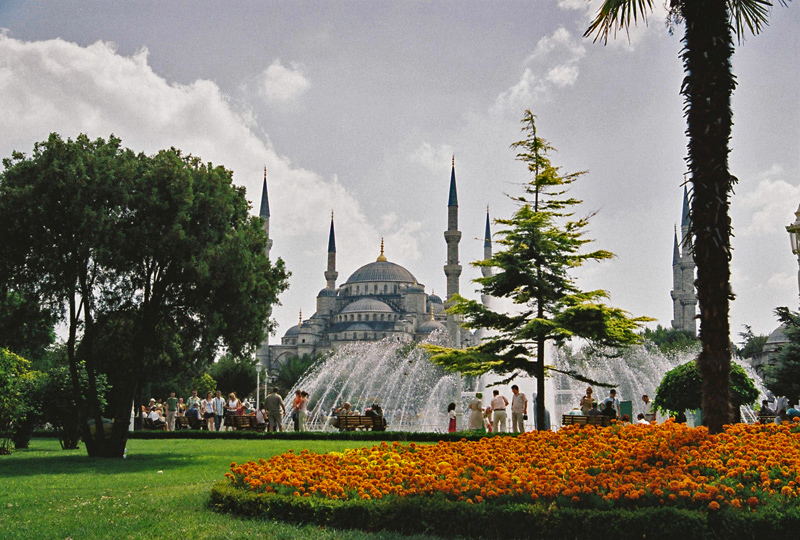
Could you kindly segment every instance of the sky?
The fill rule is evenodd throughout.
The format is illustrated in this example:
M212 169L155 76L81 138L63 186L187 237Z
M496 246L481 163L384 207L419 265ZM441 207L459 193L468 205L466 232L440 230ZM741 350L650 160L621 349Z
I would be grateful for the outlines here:
M444 295L446 209L451 163L454 155L458 188L462 296L479 298L472 280L480 273L468 263L481 259L486 206L493 218L509 218L529 173L508 146L523 137L520 121L527 108L536 115L538 134L559 150L550 157L565 172L588 171L570 192L583 201L577 213L592 216L588 232L593 248L611 250L616 258L581 268L574 276L583 289L607 289L612 305L670 326L674 226L680 226L686 147L681 87L680 26L669 32L663 5L630 32L604 44L581 37L600 4L599 0L473 1L237 1L4 1L0 5L0 158L19 150L28 154L53 131L66 138L119 136L126 147L151 154L171 146L232 170L235 183L245 186L255 214L259 207L264 166L268 173L273 258L282 257L291 273L290 287L274 310L278 340L288 328L314 313L316 293L323 288L331 211L335 212L338 283L378 256L383 237L386 258L407 268L428 291ZM786 230L800 204L800 5L774 7L768 28L737 46L732 62L738 85L732 100L734 120L729 169L739 180L732 202L733 237L731 328L735 342L745 323L762 335L778 326L773 311L778 306L798 307L798 267Z

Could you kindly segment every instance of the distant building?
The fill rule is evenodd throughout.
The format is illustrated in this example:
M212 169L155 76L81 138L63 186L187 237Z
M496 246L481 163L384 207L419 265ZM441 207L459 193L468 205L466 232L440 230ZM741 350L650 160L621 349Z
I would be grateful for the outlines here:
M444 270L447 281L447 288L445 300L434 294L425 293L425 288L408 269L387 260L382 239L378 259L359 268L342 284L337 287L336 252L334 217L332 213L327 252L327 268L324 273L326 285L316 296L316 313L304 320L301 313L298 324L288 329L281 339L280 345L262 344L258 354L260 362L273 366L288 357L327 352L344 344L359 341L376 341L388 338L407 342L423 340L435 331L446 331L453 346L462 347L478 344L480 333L472 333L462 327L454 316L445 314L446 301L459 292L460 270L458 246L461 236L458 226L458 203L454 162L453 160L447 209L448 227L444 233L447 249ZM268 231L269 211L265 178L262 194L261 213ZM487 208L487 217L483 257L491 258L491 242Z
M673 271L673 288L671 292L671 296L673 303L673 319L671 323L673 329L687 331L696 336L696 308L698 301L695 286L696 265L693 258L690 231L690 223L688 195L686 188L684 188L681 227L681 237L679 242L677 231L675 231L672 267Z

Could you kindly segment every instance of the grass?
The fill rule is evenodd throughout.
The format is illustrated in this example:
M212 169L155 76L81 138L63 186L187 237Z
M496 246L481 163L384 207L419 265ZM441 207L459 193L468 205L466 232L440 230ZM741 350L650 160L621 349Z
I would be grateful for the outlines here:
M129 440L126 460L90 459L83 450L62 451L56 439L33 438L29 449L0 457L0 537L4 540L57 539L87 540L94 539L202 539L379 540L396 538L398 534L335 530L313 526L298 526L270 520L245 519L215 512L208 507L210 486L227 472L231 461L241 462L264 458L293 449L298 452L304 447L317 453L375 444L355 441L227 440ZM422 535L408 538L432 540L432 536Z

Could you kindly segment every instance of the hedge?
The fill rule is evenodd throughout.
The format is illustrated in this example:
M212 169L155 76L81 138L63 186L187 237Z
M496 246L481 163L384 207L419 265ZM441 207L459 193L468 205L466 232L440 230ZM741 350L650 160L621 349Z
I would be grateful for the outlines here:
M449 501L441 497L388 498L377 500L332 500L314 497L298 497L266 493L256 494L234 486L226 479L215 484L211 492L211 504L214 509L249 517L272 518L290 522L312 524L330 527L371 531L387 530L405 534L425 533L448 537L461 536L469 538L527 538L539 540L559 540L592 538L666 540L708 540L712 539L739 540L795 540L800 530L800 508L795 507L781 512L769 508L753 512L729 509L709 513L668 507L633 510L607 510L560 508L553 505L529 504L471 504Z

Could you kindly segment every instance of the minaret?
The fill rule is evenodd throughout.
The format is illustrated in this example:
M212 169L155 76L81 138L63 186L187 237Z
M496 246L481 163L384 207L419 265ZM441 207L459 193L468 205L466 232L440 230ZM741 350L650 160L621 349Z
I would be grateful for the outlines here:
M264 219L263 229L266 233L268 238L265 252L268 258L269 258L270 253L273 243L269 233L270 212L269 205L267 185L267 172L265 166L264 171L264 175L260 211L259 216Z
M492 257L492 247L490 225L489 209L487 205L485 229L484 248L483 259L489 261ZM487 266L481 266L481 273L484 278L490 277L492 273L491 267ZM483 305L488 307L490 296L486 294L481 294L481 301Z
M331 223L330 227L328 248L327 255L327 269L324 275L327 283L326 288L333 290L336 288L335 282L338 277L338 273L336 270L336 251L334 225L334 214L332 210L331 215Z
M698 302L695 287L695 272L696 266L693 257L690 231L691 225L689 210L688 191L684 188L681 228L681 237L680 242L675 230L673 253L673 289L670 294L673 301L673 316L672 325L673 329L688 331L696 336L696 307Z
M461 274L462 268L459 264L459 260L458 245L461 237L461 233L458 229L458 205L454 161L453 157L449 192L448 209L448 227L444 234L447 246L447 257L444 271L447 281L447 287L445 303L448 307L451 303L451 299L454 295L459 293L459 279Z
M446 292L445 307L452 307L454 295L459 294L459 280L462 269L459 263L458 245L462 234L458 229L458 205L454 161L453 156L448 204L448 227L444 234L447 247L447 256L444 271L446 278ZM454 347L460 348L462 344L461 339L461 325L456 316L448 313L446 325Z

